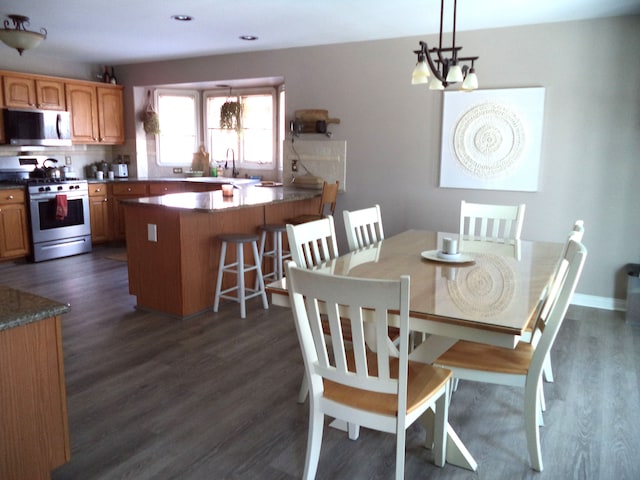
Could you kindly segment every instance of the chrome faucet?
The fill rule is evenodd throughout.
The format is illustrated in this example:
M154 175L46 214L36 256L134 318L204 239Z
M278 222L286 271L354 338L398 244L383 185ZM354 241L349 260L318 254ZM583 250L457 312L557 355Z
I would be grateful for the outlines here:
M226 152L226 159L228 162L229 155L229 151L231 151L232 157L232 177L234 178L238 177L239 173L239 171L236 167L235 160L235 152L233 148L228 148Z

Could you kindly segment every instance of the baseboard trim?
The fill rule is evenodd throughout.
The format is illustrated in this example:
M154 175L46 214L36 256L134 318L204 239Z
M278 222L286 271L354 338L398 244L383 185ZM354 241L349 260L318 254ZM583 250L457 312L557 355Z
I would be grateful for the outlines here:
M626 311L626 302L620 299L590 295L574 293L572 300L572 305L582 306L607 310L622 311Z

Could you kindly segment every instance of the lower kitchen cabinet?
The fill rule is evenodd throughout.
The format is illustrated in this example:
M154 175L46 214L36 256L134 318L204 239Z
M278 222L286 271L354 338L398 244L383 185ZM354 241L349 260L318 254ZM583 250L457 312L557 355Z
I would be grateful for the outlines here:
M106 242L112 238L111 231L109 209L109 202L107 194L107 187L106 183L91 183L89 186L89 201L92 245L98 244Z
M121 183L115 183L110 185L112 202L111 215L112 234L113 240L125 240L125 224L123 208L121 204L121 200L144 197L149 195L149 189L148 182L123 182Z
M11 189L7 190L0 190L0 259L4 259L25 256L29 254L30 245L29 238L29 229L25 201L25 193L23 189Z

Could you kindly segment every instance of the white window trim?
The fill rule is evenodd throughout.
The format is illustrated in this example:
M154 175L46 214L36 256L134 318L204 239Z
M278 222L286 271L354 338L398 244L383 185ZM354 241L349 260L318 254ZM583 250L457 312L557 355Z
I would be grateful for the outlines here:
M202 103L200 97L200 92L197 90L175 89L155 89L154 94L155 106L159 105L158 97L161 95L181 95L194 97L196 134L196 139L193 152L197 152L197 146L202 143ZM161 135L156 135L156 165L163 167L179 167L190 166L192 163L192 158L188 158L182 162L174 160L172 161L163 161L161 157L160 142Z
M271 163L263 163L245 162L241 157L237 162L237 168L248 170L271 170L276 171L280 168L278 158L278 144L281 140L278 130L279 126L278 119L278 112L279 90L277 87L265 86L263 87L241 88L234 88L231 92L231 97L236 97L244 95L261 94L267 94L271 95L272 103L272 133L273 139L271 157ZM220 90L208 90L203 92L202 105L202 112L206 112L206 107L207 99L211 97L224 97L229 96L229 91L218 89ZM206 132L209 127L205 119L203 131ZM201 118L206 118L206 114L202 113Z

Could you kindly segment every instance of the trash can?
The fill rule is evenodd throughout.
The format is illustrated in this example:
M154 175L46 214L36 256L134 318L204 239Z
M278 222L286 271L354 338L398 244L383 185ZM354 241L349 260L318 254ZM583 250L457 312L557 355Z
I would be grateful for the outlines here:
M627 267L628 282L627 287L626 312L626 323L628 323L640 326L640 264L628 264Z

